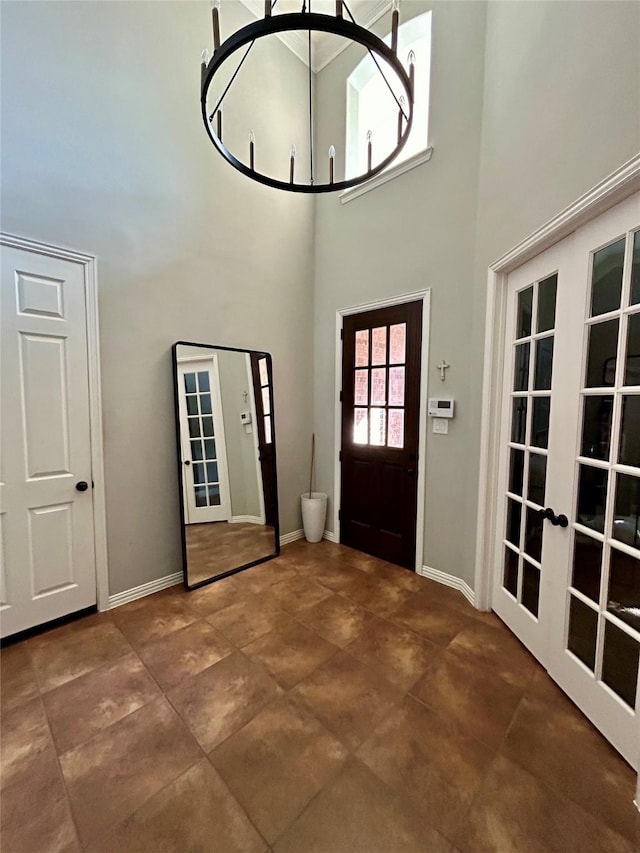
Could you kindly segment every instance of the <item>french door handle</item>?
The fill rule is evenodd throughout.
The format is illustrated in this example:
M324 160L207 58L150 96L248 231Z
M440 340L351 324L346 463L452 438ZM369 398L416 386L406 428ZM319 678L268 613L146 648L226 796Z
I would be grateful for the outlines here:
M185 465L189 466L191 463L191 461L189 460L185 460L184 463Z
M556 515L554 511L550 506L545 509L540 509L539 514L542 518L551 521L553 526L559 526L563 528L567 527L569 522L567 516L563 514Z

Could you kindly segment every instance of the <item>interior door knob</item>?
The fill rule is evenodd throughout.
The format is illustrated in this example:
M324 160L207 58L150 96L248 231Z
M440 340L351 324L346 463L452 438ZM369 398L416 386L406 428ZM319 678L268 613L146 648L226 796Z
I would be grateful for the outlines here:
M189 460L185 460L184 463L185 465L189 466L191 463L191 461Z
M82 492L88 490L88 483L85 481L81 481L77 482L75 487L77 491Z

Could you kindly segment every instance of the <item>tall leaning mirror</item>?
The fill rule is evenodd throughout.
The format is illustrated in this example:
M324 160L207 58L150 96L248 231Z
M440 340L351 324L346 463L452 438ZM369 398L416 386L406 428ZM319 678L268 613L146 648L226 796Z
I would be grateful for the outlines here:
M279 552L279 535L272 371L271 357L268 353L180 341L172 347L176 426L185 586L192 589L277 556Z

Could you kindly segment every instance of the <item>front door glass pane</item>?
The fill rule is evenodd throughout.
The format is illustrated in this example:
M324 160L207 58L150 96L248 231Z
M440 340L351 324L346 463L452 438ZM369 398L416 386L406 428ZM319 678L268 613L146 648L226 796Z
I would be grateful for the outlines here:
M404 406L405 382L405 367L389 367L389 405L396 406Z
M376 446L384 446L386 442L386 410L383 408L370 408L370 444Z
M372 331L371 364L374 365L384 365L386 362L387 326L374 328Z
M369 330L367 329L355 332L355 367L366 367L369 363Z
M354 402L356 406L366 406L368 403L368 381L369 373L368 369L355 370Z
M354 426L353 439L354 443L364 445L368 443L368 409L364 408L356 408L354 411Z
M391 325L389 331L389 343L390 351L389 362L392 364L401 364L405 362L406 342L406 323L397 324Z
M404 409L389 409L388 416L388 446L395 448L404 448Z
M625 237L593 254L592 283L591 317L613 311L620 307L622 287L625 246Z

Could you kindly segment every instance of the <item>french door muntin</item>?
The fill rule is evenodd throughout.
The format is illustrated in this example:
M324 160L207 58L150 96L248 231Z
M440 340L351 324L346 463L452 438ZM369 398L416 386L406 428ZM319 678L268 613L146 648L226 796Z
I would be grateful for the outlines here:
M638 715L638 665L640 649L640 234L640 206L637 194L577 232L573 252L577 266L573 302L567 293L558 309L567 325L562 334L563 352L559 366L564 393L560 413L567 428L561 435L562 458L555 477L560 499L570 515L570 534L554 558L560 568L553 580L550 598L548 671L633 767L637 767L640 756Z
M214 354L181 360L178 366L178 390L180 433L182 455L183 491L185 503L185 520L187 524L229 520L231 512L226 449L217 358Z
M565 529L544 522L541 513L547 507L554 508L560 516L560 496L555 493L548 474L559 455L558 439L551 427L551 419L559 396L557 372L557 296L566 277L570 277L570 236L547 251L543 257L534 258L510 275L506 309L503 384L503 406L501 422L499 481L503 486L497 516L495 548L496 568L494 574L493 609L543 664L547 656L548 632L544 620L550 594L549 582L551 541L567 536Z

